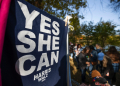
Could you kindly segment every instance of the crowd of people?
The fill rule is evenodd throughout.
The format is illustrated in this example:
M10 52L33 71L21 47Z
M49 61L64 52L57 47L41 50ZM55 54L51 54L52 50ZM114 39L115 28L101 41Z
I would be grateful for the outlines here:
M120 60L120 54L115 47L116 46L110 46L110 47L107 52L104 52L101 46L99 45L101 44L96 44L95 47L95 49L93 45L87 46L84 48L81 47L81 45L76 43L75 45L71 44L69 45L69 49L70 57L71 59L75 59L75 60L77 63L77 70L78 68L81 72L81 77L82 83L85 83L86 78L86 74L94 81L91 84L91 86L99 86L95 84L106 84L106 86L110 86L111 84L111 86L116 83L116 74L119 70L120 66L119 68Z

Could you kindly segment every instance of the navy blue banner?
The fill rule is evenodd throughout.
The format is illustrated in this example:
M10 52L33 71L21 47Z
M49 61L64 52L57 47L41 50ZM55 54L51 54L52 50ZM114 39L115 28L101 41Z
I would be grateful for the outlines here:
M12 0L8 19L7 28L5 36L5 40L3 49L2 62L1 68L2 70L2 80L3 86L67 86L67 70L66 49L66 43L67 29L65 29L65 22L43 11L23 0Z

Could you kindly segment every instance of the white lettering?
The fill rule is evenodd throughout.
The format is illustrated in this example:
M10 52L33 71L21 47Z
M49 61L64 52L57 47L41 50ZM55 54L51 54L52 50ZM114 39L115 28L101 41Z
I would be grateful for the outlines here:
M15 66L16 70L16 72L22 76L26 76L29 75L34 72L34 71L36 67L37 66L30 66L32 67L28 70L24 70L24 65L25 61L30 60L30 61L34 61L36 58L32 55L27 55L20 57L17 61Z
M34 41L30 39L25 37L27 35L31 38L36 38L34 33L30 31L22 30L24 31L20 31L18 34L18 36L17 36L19 41L23 43L27 44L31 47L27 48L25 48L24 45L16 45L17 50L22 53L29 53L33 51L35 49L36 45Z
M59 27L59 23L55 21L53 21L52 25L54 27L54 29L52 29L52 33L55 35L56 35L56 36L59 35L60 32L58 27ZM54 29L56 29L54 30ZM56 30L56 31L55 31Z
M59 40L59 37L57 37L53 36L52 43L52 50L59 50L59 46L54 46L57 44L58 44L60 43L55 40Z
M33 21L40 13L34 10L34 12L33 10L31 14L30 14L26 5L19 1L18 2L19 6L20 6L23 13L26 19L26 21L25 28L32 29Z
M37 39L39 39L38 44L38 51L43 51L43 45L47 45L46 48L47 46L47 51L51 50L50 49L51 40L51 36L49 35L48 34L47 40L42 40L44 39L44 35L43 34L39 34L39 38Z
M46 26L50 28L50 24L45 22L46 20L50 22L51 22L51 19L41 14L41 23L40 28L40 32L42 32L46 33L51 34L51 31L47 29L45 29L45 25Z
M44 66L49 67L49 63L47 55L47 53L42 53L38 66L37 71L41 70L42 66ZM43 61L44 59L44 63Z
M56 55L55 56L55 52L51 52L51 65L53 65L54 59L57 64L58 62L59 51L58 50Z
M35 76L34 74L34 80L38 79L39 77L37 73Z

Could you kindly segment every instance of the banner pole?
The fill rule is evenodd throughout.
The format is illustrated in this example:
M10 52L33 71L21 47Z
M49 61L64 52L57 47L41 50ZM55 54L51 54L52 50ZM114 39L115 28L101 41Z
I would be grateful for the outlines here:
M68 40L69 42L68 37L68 31L67 33L67 86L69 86L69 49Z
M67 43L66 41L67 45L66 43L67 47L67 86L72 86L71 83L71 79L70 70L69 57L69 34L68 21L68 15L67 18L65 22L65 27L66 25L68 30L67 35Z

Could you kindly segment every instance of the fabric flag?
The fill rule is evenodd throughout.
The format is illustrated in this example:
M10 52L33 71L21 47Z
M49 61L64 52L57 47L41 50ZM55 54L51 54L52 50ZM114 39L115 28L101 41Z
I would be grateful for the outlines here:
M11 0L0 0L0 86L2 86L1 77L1 63L2 51L3 47L4 37L6 26L7 20L9 9L10 4Z
M5 39L3 49L2 59L1 63L2 79L2 86L67 86L67 68L66 51L66 47L67 29L65 29L65 22L43 11L32 5L24 0L11 0L11 4L8 19L6 31L5 35Z

